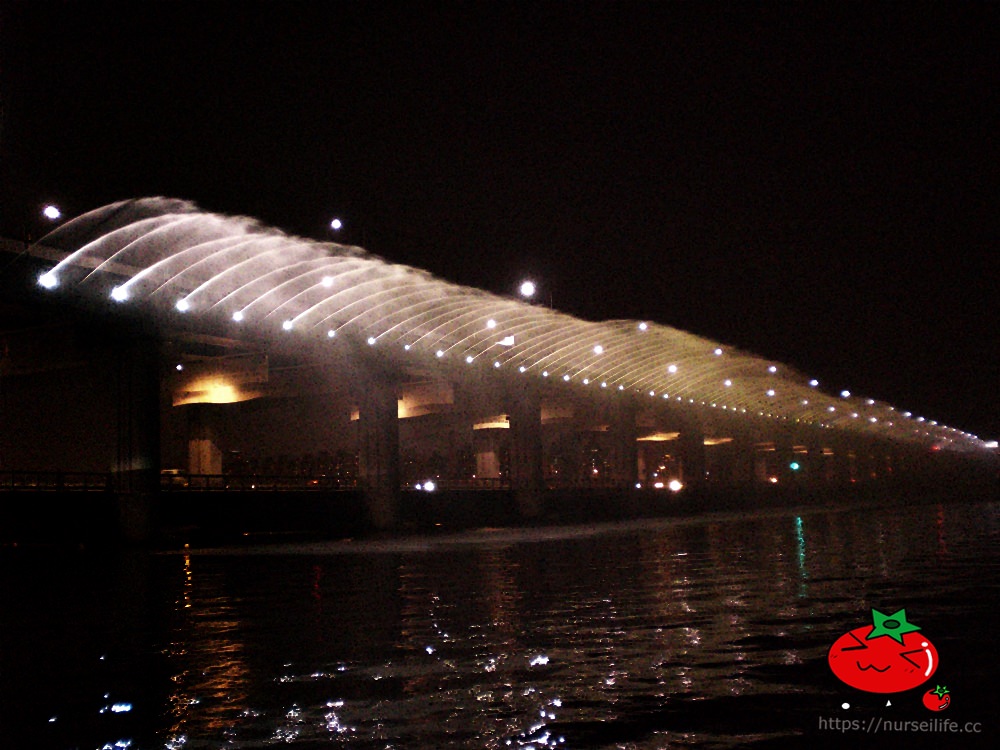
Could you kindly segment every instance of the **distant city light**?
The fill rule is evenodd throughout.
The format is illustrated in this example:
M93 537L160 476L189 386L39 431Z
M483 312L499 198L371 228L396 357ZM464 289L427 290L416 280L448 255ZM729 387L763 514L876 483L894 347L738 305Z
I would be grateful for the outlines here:
M526 280L520 285L519 290L520 295L526 298L530 298L534 296L536 292L536 285L531 281Z
M848 398L852 395L851 394L849 390L842 390L840 394L842 398Z
M730 379L726 379L723 383L725 387L730 387L732 386L732 382Z
M234 321L239 322L244 319L244 313L241 311L237 311L233 313L232 318Z
M713 351L716 356L720 356L723 354L723 350L721 348L717 348Z
M491 318L487 321L486 326L487 328L491 329L495 328L497 324L495 320Z
M427 492L431 492L435 491L436 487L436 483L432 480L428 480L423 483L422 489ZM420 489L420 485L417 485L417 488Z
M375 337L371 336L367 338L367 343L371 346L376 345L374 344L378 341Z
M677 372L678 368L676 364L672 364L667 367L668 372L672 374Z
M335 218L330 222L330 226L332 230L337 231L341 230L343 226L343 222L339 218Z
M813 379L809 381L809 385L812 387L816 387L819 385L819 381L815 379Z
M594 353L598 355L602 354L604 350L602 345L597 344L599 345L595 345L593 349Z
M777 367L773 365L772 365L768 367L768 372L773 374L777 372Z
M43 216L52 221L56 221L62 217L62 212L57 206L50 204L44 207L42 211Z
M334 338L336 335L336 331L333 329L329 329L327 332L327 336L330 338Z
M672 479L667 485L670 490L674 492L679 492L684 486L682 482L676 479Z
M641 331L646 331L648 328L648 324L645 322L640 322L638 325L638 329Z

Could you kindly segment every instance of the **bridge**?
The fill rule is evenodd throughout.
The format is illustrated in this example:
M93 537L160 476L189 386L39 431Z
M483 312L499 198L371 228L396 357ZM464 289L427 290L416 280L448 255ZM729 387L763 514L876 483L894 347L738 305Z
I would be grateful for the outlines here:
M680 492L703 486L826 485L888 481L995 459L994 443L861 394L830 391L821 382L782 363L651 321L585 321L527 301L448 283L419 269L394 264L356 247L292 237L251 219L205 213L187 201L151 197L115 203L76 217L31 247L5 246L32 305L63 311L58 323L6 325L0 382L21 406L4 401L7 434L0 467L66 461L11 435L40 412L59 425L83 409L92 428L77 427L77 440L105 443L101 465L58 465L59 471L113 470L115 482L134 497L176 485L201 489L254 486L245 477L287 472L293 454L310 451L293 474L361 488L372 526L391 529L398 521L401 489L487 486L511 492L521 517L536 517L544 507L546 490L554 487ZM29 383L41 371L50 379L44 394ZM99 425L115 435L101 439Z

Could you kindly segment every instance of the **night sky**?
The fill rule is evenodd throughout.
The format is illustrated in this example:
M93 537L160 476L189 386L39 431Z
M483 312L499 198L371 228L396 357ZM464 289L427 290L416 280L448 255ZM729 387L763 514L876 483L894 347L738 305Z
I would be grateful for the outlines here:
M0 236L37 235L40 207L54 201L70 216L130 196L164 195L193 200L205 209L250 216L302 236L361 244L389 260L419 266L452 281L510 295L521 278L532 277L556 308L592 320L623 318L655 320L793 364L834 392L846 388L990 439L1000 436L997 303L1000 206L1000 4L984 4L785 4L566 2L562 3L192 2L0 2ZM326 227L335 215L347 226L338 236Z

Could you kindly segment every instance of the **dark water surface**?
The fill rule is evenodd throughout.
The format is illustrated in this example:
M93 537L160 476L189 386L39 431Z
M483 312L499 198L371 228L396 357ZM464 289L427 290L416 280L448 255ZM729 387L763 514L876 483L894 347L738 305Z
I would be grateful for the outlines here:
M809 509L535 530L483 530L455 536L171 553L110 553L3 550L0 560L0 748L255 748L268 746L378 748L603 748L996 747L1000 564L1000 504L979 501ZM870 622L872 607L891 613L901 608L939 650L940 668L922 687L888 696L854 690L832 676L825 655L839 635ZM939 683L951 690L952 706L939 714L922 707L921 696Z

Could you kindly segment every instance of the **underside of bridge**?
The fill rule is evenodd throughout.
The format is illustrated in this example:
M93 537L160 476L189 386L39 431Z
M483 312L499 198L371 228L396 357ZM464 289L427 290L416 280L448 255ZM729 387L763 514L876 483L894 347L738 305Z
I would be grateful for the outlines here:
M109 206L75 220L36 247L6 244L0 370L0 470L114 471L132 491L151 491L165 477L189 482L198 477L299 475L363 488L374 527L394 526L401 487L489 487L510 489L523 517L539 514L545 488L649 488L670 492L703 485L789 484L812 485L881 481L996 459L993 451L977 437L848 393L832 394L788 366L647 321L586 322L543 307L455 286L351 248L296 239L242 220L207 215L182 202L155 199Z

